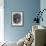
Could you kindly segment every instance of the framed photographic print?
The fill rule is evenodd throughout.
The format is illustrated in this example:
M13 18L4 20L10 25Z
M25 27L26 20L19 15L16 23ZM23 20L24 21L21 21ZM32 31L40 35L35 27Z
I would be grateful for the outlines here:
M12 12L12 25L15 26L23 26L23 20L24 22L23 18L24 18L23 12Z

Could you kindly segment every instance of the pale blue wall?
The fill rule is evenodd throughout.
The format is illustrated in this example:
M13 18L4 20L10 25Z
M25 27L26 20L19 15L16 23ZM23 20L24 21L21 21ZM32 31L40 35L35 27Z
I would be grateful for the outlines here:
M5 4L4 15L4 26L5 30L4 28L5 32L5 40L12 41L16 41L25 36L25 34L27 34L31 29L32 25L32 21L35 16L36 18L36 14L34 13L36 13L39 8L40 10L40 0L5 0L4 3L5 1L4 6ZM13 27L11 24L11 11L24 11L24 26L22 27Z
M43 16L43 21L44 22L40 21L40 25L45 26L46 28L46 10L43 12L42 18ZM40 3L40 10L43 11L41 10L46 9L46 4L46 0L41 0Z

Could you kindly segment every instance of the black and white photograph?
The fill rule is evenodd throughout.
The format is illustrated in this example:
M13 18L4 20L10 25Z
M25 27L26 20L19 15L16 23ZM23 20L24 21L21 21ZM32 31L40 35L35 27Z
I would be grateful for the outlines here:
M23 26L23 12L12 12L12 25L15 26Z

